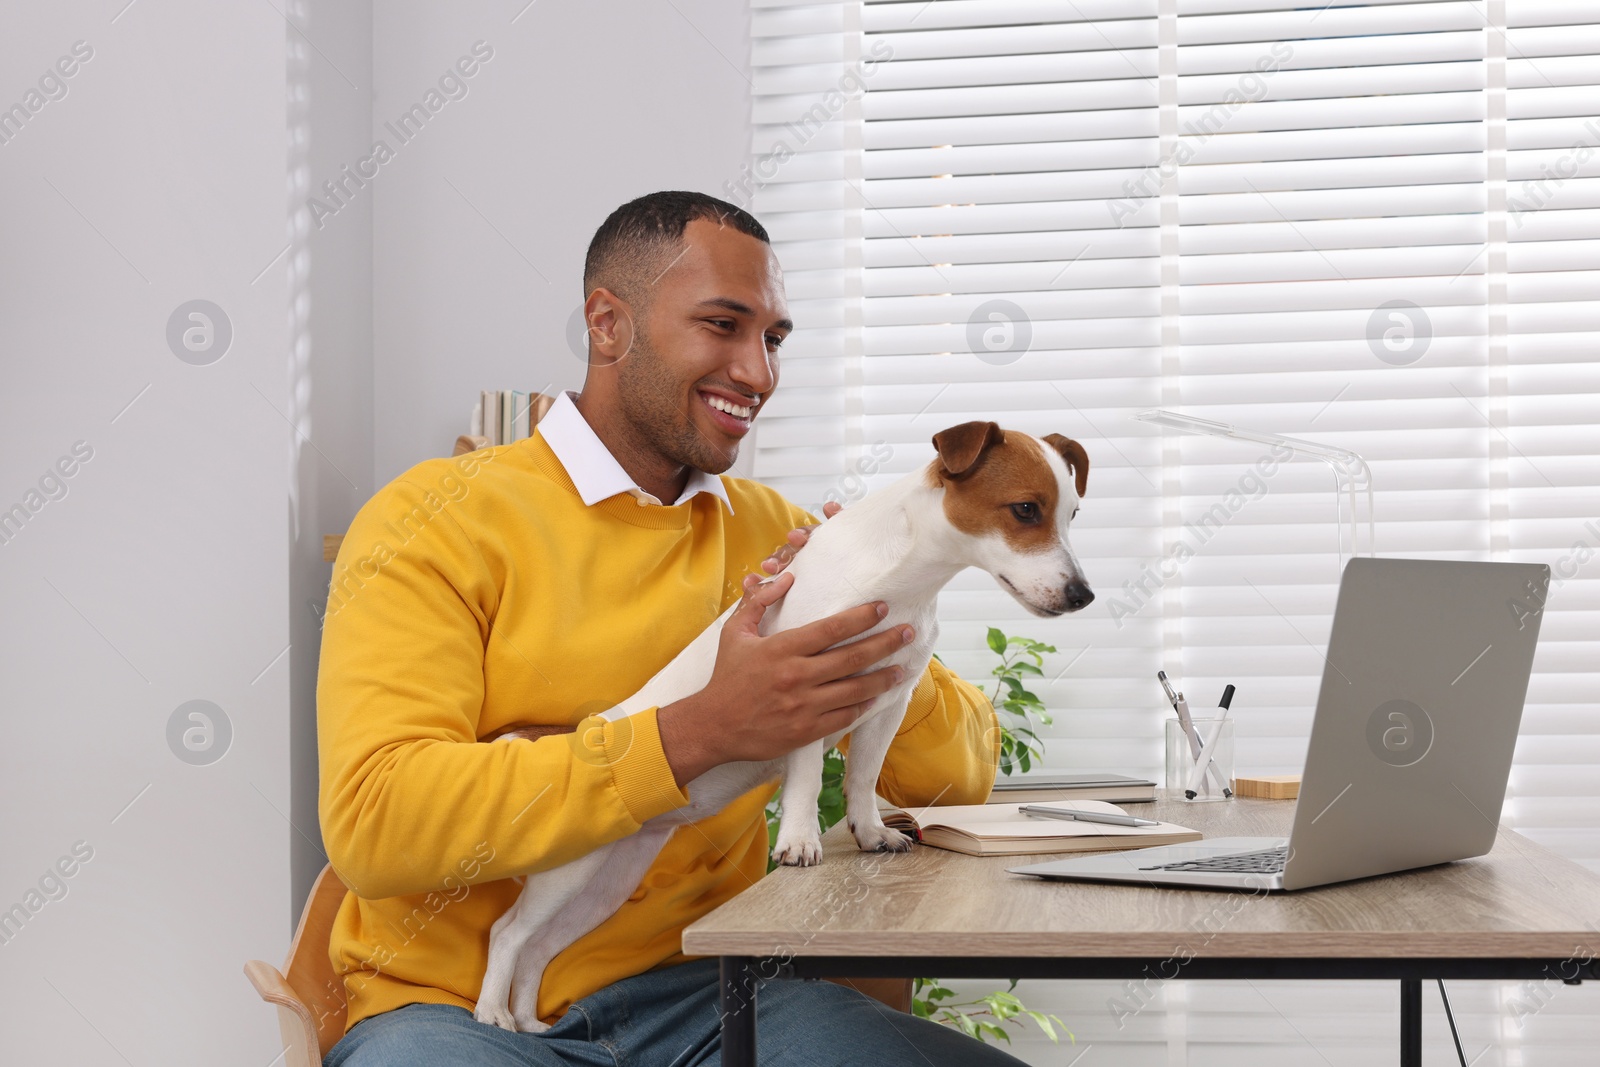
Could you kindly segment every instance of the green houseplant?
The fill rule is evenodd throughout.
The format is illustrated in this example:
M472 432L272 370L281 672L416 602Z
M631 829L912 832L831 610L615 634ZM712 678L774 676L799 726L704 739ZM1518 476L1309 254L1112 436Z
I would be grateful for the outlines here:
M988 696L997 714L1001 739L999 771L1009 776L1018 767L1025 773L1043 753L1043 743L1033 727L1053 722L1040 698L1026 688L1025 678L1042 676L1043 653L1057 651L1054 646L1021 636L1008 636L996 627L988 628L987 645L1001 660L991 671L996 680L994 693ZM1060 1041L1056 1028L1065 1026L1058 1017L1029 1009L1013 993L1018 980L1012 979L1007 988L970 1001L955 1001L957 994L936 978L914 978L912 1013L957 1028L981 1041L995 1038L1010 1042L1007 1024L1019 1025L1031 1018L1052 1041ZM825 831L845 816L843 788L844 758L835 748L825 753L823 783L819 801L820 830ZM770 847L776 843L779 811L777 795L766 809ZM1076 1042L1069 1030L1068 1040Z

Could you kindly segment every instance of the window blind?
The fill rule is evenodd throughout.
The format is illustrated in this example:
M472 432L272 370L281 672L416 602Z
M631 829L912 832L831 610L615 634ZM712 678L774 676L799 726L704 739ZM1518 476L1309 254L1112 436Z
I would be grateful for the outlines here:
M755 159L762 160L861 54L883 57L863 81L855 130L837 121L754 191L752 208L774 234L797 330L783 350L781 383L758 427L755 475L803 505L817 506L831 494L844 503L931 460L934 432L978 417L1039 434L1058 432L1084 440L1092 452L1089 504L1096 517L1075 527L1074 544L1102 596L1160 551L1160 443L1127 417L1161 402L1158 234L1146 227L1114 227L1109 205L1141 168L1156 165L1155 3L1082 3L758 4L754 7ZM958 575L941 598L941 656L959 673L993 692L988 626L1056 643L1054 666L1031 688L1058 713L1045 767L1122 767L1152 773L1158 760L1160 610L1120 623L1094 608L1065 624L1028 615L982 573Z
M1513 774L1507 817L1516 829L1593 869L1600 869L1600 731L1596 728L1600 670L1600 502L1600 161L1600 12L1595 5L1532 0L1506 0L1506 326L1508 359L1505 407L1508 484L1505 520L1510 559L1548 562L1556 572Z
M1035 689L1055 714L1044 766L1160 772L1158 667L1181 679L1196 706L1237 683L1238 765L1268 773L1294 772L1302 763L1342 559L1331 480L1321 463L1272 461L1265 447L1161 432L1131 418L1155 407L1357 450L1374 468L1378 551L1391 555L1560 562L1530 694L1505 818L1522 832L1600 870L1600 745L1593 702L1600 545L1600 299L1600 27L1590 6L1539 0L1295 4L1278 0L939 0L935 2L801 3L755 0L752 168L728 189L772 230L799 330L784 349L782 383L757 431L756 475L805 506L852 499L927 462L934 431L975 418L1083 439L1094 461L1087 500L1072 537L1099 598L1087 612L1064 620L1035 620L975 570L957 577L941 600L941 656L978 682L995 662L982 640L989 625L1051 641L1061 650Z
M1320 462L1273 462L1267 447L1161 431L1132 417L1152 407L1355 450L1373 469L1380 555L1546 562L1555 572L1503 817L1512 828L1600 871L1600 664L1600 103L1600 10L1560 0L1294 3L1290 0L961 0L831 3L753 0L753 167L728 189L772 230L798 329L783 350L781 385L755 430L755 475L814 511L829 497L848 503L932 459L931 434L971 418L1082 439L1093 459L1088 493L1072 539L1099 598L1083 614L1036 620L975 570L958 576L941 599L941 657L980 685L996 661L983 642L990 624L1057 645L1034 689L1054 713L1043 767L1161 774L1162 667L1202 706L1234 682L1238 766L1268 774L1301 769L1347 537L1336 534L1333 482ZM1107 1022L1105 984L1060 983L1024 996L1072 1021L1080 1042L1167 1044L1170 1059L1191 1039L1227 1044L1186 1014L1231 1013L1265 1036L1228 1054L1276 1062L1285 1047L1367 1044L1388 1054L1392 997L1388 985L1344 984L1263 985L1165 982L1160 1006L1125 1031ZM1452 991L1465 1032L1487 1035L1512 1063L1524 1049L1576 1054L1583 1004L1555 997L1527 1028L1526 997L1509 983L1473 983ZM1058 1050L1024 1041L1018 1051L1033 1062L1059 1062Z

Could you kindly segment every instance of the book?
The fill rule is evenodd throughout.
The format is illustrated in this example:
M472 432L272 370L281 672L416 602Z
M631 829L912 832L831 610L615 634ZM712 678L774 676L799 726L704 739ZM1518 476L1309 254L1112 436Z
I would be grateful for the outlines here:
M1156 784L1148 780L1107 773L1080 773L1076 774L1034 775L1012 779L1002 777L995 781L989 803L1046 803L1058 801L1096 800L1120 803L1154 801Z
M513 407L512 440L518 441L530 436L530 394L520 391L513 391Z
M481 394L482 435L487 438L490 446L499 444L498 436L500 420L499 411L499 391L483 390Z
M879 809L886 825L910 834L923 844L976 856L1103 851L1161 846L1199 840L1203 835L1197 830L1166 822L1147 828L1033 817L1020 813L1018 803L938 806L919 809L915 815L879 799ZM1070 807L1116 814L1129 814L1114 805L1104 802L1074 798Z

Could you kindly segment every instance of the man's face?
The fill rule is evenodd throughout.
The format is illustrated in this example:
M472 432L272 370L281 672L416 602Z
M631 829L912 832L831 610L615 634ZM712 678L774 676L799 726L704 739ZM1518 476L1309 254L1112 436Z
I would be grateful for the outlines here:
M722 473L735 462L741 440L779 379L777 349L791 329L779 266L768 244L728 226L697 218L686 226L680 255L655 279L640 302L648 304L642 320L635 319L632 348L617 367L617 389L622 412L648 446L672 461L712 473ZM714 401L744 409L730 414L713 408Z

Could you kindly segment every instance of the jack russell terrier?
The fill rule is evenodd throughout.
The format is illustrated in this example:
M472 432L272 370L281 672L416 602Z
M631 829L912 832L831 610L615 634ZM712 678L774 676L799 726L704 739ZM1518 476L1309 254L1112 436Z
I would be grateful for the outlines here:
M874 797L880 769L937 639L936 595L968 565L984 569L1032 615L1051 618L1083 608L1094 599L1068 542L1068 529L1085 492L1089 463L1082 444L1055 433L1040 438L975 420L933 435L937 459L820 524L786 568L794 576L789 592L767 609L760 626L763 636L808 624L856 605L881 599L889 605L885 618L852 641L910 622L914 641L860 673L898 663L905 671L901 684L885 692L849 727L772 761L722 763L688 784L689 805L648 820L637 833L602 846L560 867L526 876L518 900L491 928L488 965L474 1017L510 1031L543 1032L535 1007L544 970L552 958L614 913L632 895L675 828L712 817L738 796L782 777L781 820L772 858L785 865L808 866L821 861L818 810L825 752L847 733L853 734L844 785L849 825L862 851L906 851L911 840L883 824ZM602 716L610 721L692 696L711 681L722 629L735 603L636 693ZM496 737L510 742L542 730Z

